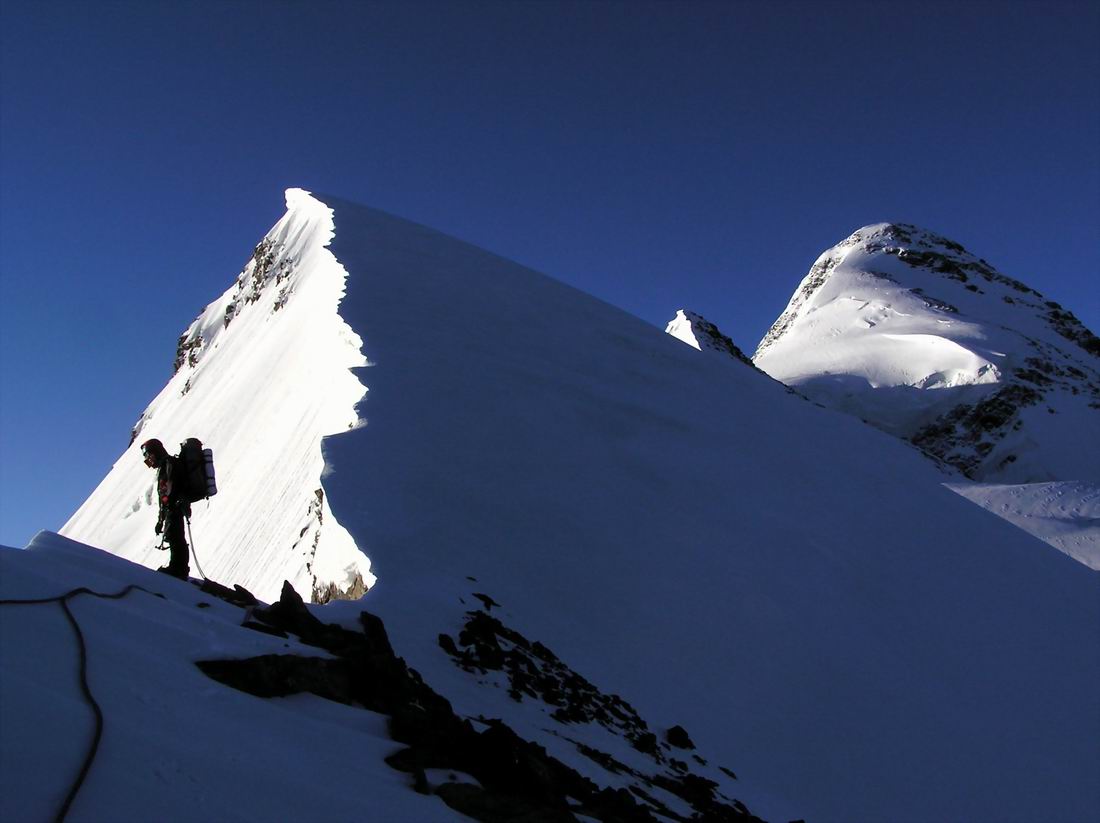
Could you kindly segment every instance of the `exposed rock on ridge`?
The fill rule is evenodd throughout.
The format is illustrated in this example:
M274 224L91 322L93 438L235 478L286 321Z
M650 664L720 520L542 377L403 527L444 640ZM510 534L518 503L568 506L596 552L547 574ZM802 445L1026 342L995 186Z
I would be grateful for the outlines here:
M687 343L697 349L718 352L755 368L755 365L728 336L724 335L715 324L696 313L681 309L666 327L665 332Z
M1004 275L954 241L908 224L880 224L861 228L817 259L782 313L759 344L753 358L757 366L818 402L856 415L917 445L926 453L974 479L1025 482L1088 478L1099 472L1080 457L1081 439L1100 443L1100 340L1067 310L1020 281Z
M334 234L332 211L302 190L287 191L287 212L252 249L246 263L223 294L206 306L178 339L172 378L142 414L131 434L131 443L96 490L62 529L68 535L148 566L162 565L153 531L156 518L154 478L142 462L136 443L153 436L171 446L193 435L213 450L223 482L218 496L195 508L192 524L196 556L207 573L243 584L270 600L285 578L305 597L323 600L359 593L373 581L368 560L332 514L321 484L326 467L321 445L324 437L345 432L359 423L355 405L366 389L350 370L363 365L362 341L339 314L348 273L326 248Z

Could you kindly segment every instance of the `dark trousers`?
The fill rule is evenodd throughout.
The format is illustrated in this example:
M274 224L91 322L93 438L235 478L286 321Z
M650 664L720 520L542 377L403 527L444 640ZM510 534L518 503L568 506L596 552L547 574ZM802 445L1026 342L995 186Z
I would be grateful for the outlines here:
M189 549L186 541L183 511L170 511L166 514L164 535L170 551L170 560L168 566L169 573L181 578L187 578L189 571Z

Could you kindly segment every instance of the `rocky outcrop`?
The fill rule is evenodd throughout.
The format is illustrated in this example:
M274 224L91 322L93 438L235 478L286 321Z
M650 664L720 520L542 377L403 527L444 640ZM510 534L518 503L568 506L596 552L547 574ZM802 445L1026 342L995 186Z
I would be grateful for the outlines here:
M273 313L284 307L292 291L286 283L294 270L296 261L288 255L285 248L279 243L270 238L265 238L253 249L253 255L237 278L237 292L225 309L223 322L226 328L243 308L258 301L270 284L280 290L272 306Z
M516 694L541 699L557 699L566 710L563 722L582 722L588 717L623 727L658 761L670 760L670 771L645 775L578 743L579 750L616 776L627 775L638 782L629 789L602 787L547 753L543 747L522 738L500 720L459 718L450 704L395 654L381 620L365 611L360 614L360 632L318 621L288 583L278 601L270 606L250 605L248 594L212 585L205 590L245 609L245 625L290 636L330 653L328 657L289 654L198 661L197 666L212 679L263 699L305 692L388 716L390 736L405 747L387 758L388 765L410 775L410 790L435 794L455 810L486 823L575 821L578 817L618 823L637 821L757 821L742 803L720 796L715 783L692 773L686 764L661 754L655 737L622 699L602 696L595 687L572 672L541 644L531 643L484 612L472 612L459 642L440 640L460 665L478 669L497 665L514 673ZM692 808L690 816L674 810L655 795L668 791ZM451 776L432 786L428 770L439 770ZM675 726L668 736L682 744L688 735ZM534 659L546 673L521 674ZM513 647L522 648L523 654L511 654Z
M709 763L696 753L688 756L687 751L696 749L687 732L679 725L665 730L662 741L635 709L618 695L605 693L563 662L543 643L532 641L483 611L468 611L465 625L456 639L441 633L438 644L462 669L475 677L497 671L506 677L509 697L518 702L533 701L544 703L549 717L562 725L554 733L573 744L578 752L610 773L631 779L631 789L655 814L670 819L680 818L657 797L658 790L668 792L691 805L700 820L744 820L750 814L743 804L720 793L718 783L697 772ZM569 728L593 723L625 741L651 763L647 770L629 766L609 754L572 737ZM736 779L731 770L721 769L726 775Z
M322 605L337 600L359 600L369 589L360 572L356 572L348 586L340 587L334 582L321 583L315 579L313 587L311 602L315 604Z
M693 312L681 309L665 329L667 333L703 351L714 351L733 358L755 369L755 365L728 336L722 333L716 325L700 315Z
M1022 409L1036 404L1043 398L1038 392L1024 385L1006 385L991 395L972 405L963 403L955 407L932 423L922 428L911 437L911 441L924 452L957 468L965 475L972 477L978 473L984 459L988 457L1009 432L1020 427L1019 413ZM1016 461L1015 455L1009 454L1000 458L998 469Z
M754 360L784 336L784 335L801 313L804 306L807 302L827 280L832 269L841 261L838 256L823 256L814 263L785 310L769 329L759 343L752 359ZM857 233L851 236L846 243L859 235Z

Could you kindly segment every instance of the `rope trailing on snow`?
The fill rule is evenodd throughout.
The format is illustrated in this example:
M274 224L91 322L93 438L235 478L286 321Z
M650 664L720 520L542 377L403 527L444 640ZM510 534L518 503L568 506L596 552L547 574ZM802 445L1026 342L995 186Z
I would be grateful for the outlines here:
M106 594L93 591L85 587L78 588L56 597L22 600L0 600L0 605L31 605L58 602L76 634L79 646L80 662L79 671L81 691L86 702L91 706L95 719L95 730L80 770L68 793L60 810L54 819L59 823L64 820L86 778L97 753L103 730L104 720L101 708L91 692L87 677L87 649L83 633L68 604L69 600L81 594L85 594L104 599L121 599L134 590L139 590L155 596L161 596L132 583L116 594Z
M197 570L205 582L209 580L203 571L199 562L195 548L193 537L191 529L190 518L186 516L185 521L187 526L188 538L192 559L194 559Z

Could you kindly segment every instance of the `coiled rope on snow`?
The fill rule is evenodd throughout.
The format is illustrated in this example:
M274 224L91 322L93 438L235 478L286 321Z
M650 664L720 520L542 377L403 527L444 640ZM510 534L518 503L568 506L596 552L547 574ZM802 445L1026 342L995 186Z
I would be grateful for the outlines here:
M76 796L83 784L95 758L103 732L104 720L102 710L92 694L87 678L87 650L84 636L78 622L69 607L68 600L82 594L86 594L103 599L121 599L134 590L139 590L158 597L162 596L132 583L118 593L108 594L93 591L85 587L74 589L62 595L47 598L20 600L0 600L0 605L36 605L56 602L60 604L77 637L80 656L79 676L82 694L86 702L91 706L95 719L95 727L93 737L84 758L81 768L68 793L63 804L54 819L59 823L65 819Z

